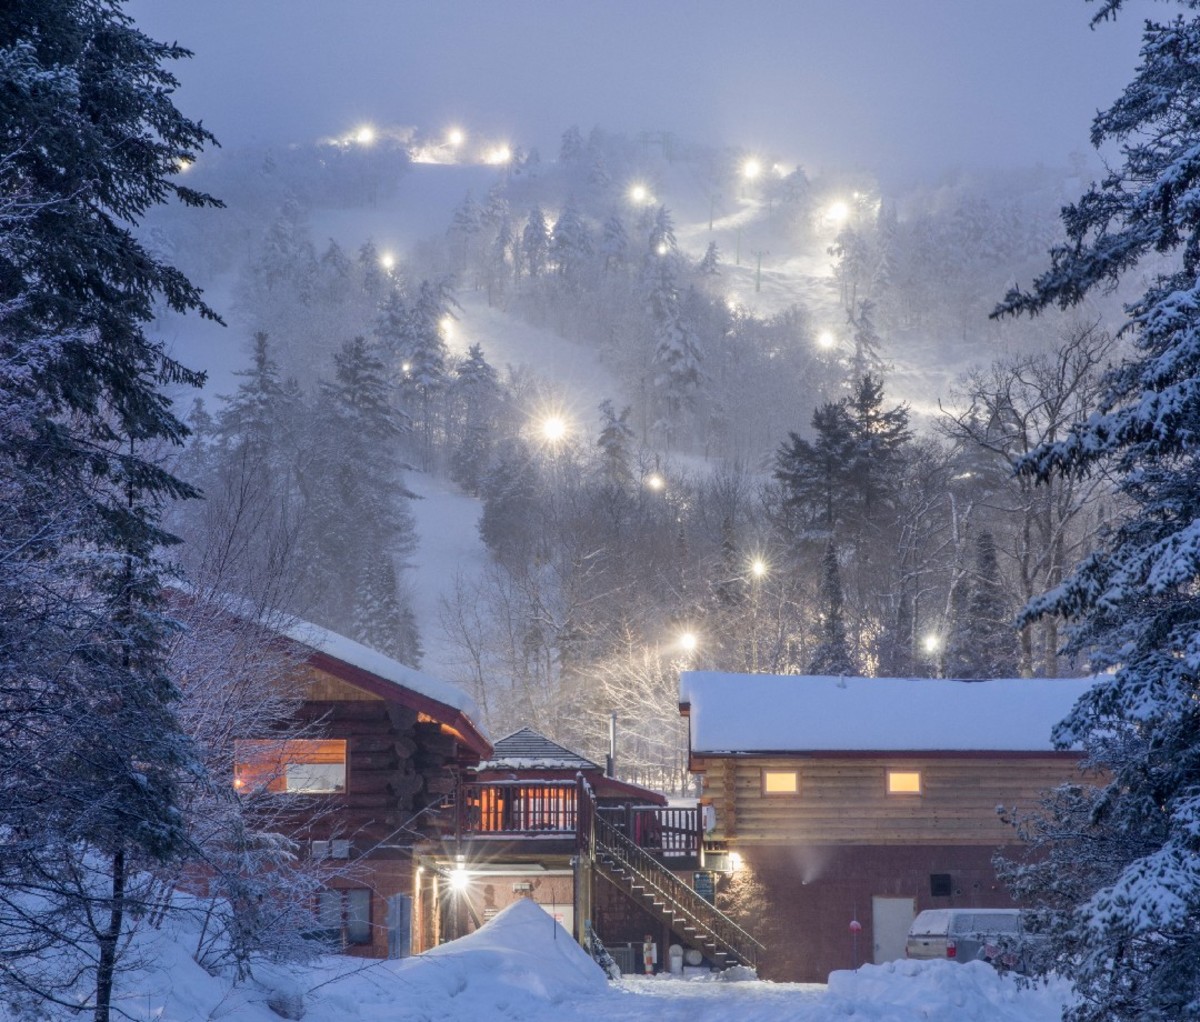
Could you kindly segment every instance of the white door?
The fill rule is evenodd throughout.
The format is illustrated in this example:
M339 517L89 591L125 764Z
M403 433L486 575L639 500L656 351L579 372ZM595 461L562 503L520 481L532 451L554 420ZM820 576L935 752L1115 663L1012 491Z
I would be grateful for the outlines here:
M907 932L915 916L915 898L895 898L874 896L872 900L873 962L878 964L904 958Z

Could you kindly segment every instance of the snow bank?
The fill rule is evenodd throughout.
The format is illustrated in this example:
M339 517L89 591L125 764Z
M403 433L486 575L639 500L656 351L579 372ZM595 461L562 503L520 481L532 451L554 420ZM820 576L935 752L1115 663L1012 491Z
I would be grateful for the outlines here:
M847 1015L874 1022L922 1022L926 1020L945 1020L955 1022L1057 1022L1070 990L1061 980L1034 988L1022 988L1015 977L1000 973L984 962L957 963L941 960L901 960L881 965L865 965L856 971L836 971L829 976L825 1008L828 1017Z

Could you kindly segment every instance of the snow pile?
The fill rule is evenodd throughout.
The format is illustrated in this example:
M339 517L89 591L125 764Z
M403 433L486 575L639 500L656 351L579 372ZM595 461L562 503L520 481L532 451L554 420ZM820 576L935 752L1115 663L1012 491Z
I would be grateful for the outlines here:
M955 963L943 960L901 960L881 965L865 965L856 971L840 971L830 974L825 1009L829 1018L848 1015L877 1022L917 1022L922 1019L968 1022L1057 1022L1070 990L1062 980L1031 988L1022 988L1015 977L1001 973L984 962Z

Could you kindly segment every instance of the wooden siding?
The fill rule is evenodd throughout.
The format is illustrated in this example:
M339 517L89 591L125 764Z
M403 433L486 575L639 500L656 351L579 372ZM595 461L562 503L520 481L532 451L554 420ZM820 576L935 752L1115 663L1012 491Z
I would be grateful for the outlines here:
M308 664L297 666L289 682L298 681L304 686L304 697L307 701L336 702L383 701L380 697L348 683Z
M1013 830L997 816L997 805L1031 808L1038 794L1077 775L1074 758L1050 756L957 759L943 755L926 757L906 753L903 758L883 755L832 758L760 757L695 758L694 767L704 771L704 796L716 811L716 829L707 838L742 845L780 843L901 845L924 844L1000 844L1013 840ZM762 770L798 770L800 794L763 794ZM921 771L922 793L887 795L886 772L889 767Z

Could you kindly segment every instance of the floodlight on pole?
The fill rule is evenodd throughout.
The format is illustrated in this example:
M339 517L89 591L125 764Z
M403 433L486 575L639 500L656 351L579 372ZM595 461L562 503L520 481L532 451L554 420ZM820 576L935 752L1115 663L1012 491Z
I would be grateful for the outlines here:
M565 439L569 431L569 427L567 421L563 416L554 414L543 418L540 425L540 430L544 439L553 444L558 443Z

